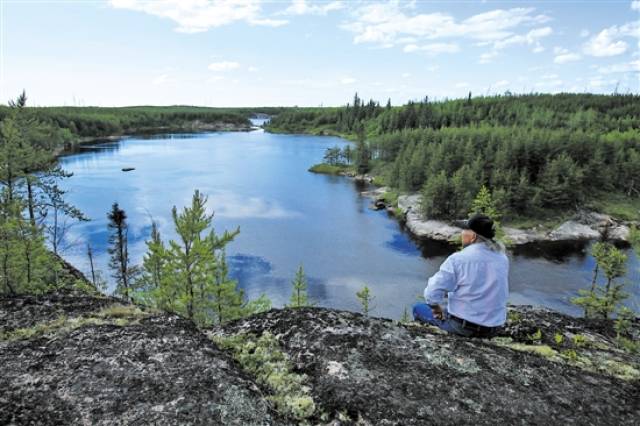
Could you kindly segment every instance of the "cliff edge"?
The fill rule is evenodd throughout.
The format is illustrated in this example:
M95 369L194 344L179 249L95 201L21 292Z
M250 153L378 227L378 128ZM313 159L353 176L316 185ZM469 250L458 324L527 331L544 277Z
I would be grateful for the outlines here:
M490 340L459 338L425 325L365 317L355 313L319 308L274 310L203 331L180 317L124 304L116 299L74 293L0 298L0 424L229 424L248 425L321 424L422 425L433 424L522 424L559 423L632 425L640 418L640 356L617 347L610 322L570 318L556 313L524 307L511 308L509 322L500 336Z

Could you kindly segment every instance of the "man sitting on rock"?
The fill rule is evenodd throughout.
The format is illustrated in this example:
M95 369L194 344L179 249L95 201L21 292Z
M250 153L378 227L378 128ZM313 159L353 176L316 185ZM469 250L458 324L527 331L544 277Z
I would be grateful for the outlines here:
M508 277L509 263L503 245L494 240L495 234L493 221L489 217L482 215L473 215L464 225L461 235L463 250L453 254L444 261L438 272L429 279L424 294L426 303L418 303L413 308L414 319L437 326L447 332L469 337L491 337L506 320L506 306L508 295ZM442 308L446 294L448 298L446 311Z

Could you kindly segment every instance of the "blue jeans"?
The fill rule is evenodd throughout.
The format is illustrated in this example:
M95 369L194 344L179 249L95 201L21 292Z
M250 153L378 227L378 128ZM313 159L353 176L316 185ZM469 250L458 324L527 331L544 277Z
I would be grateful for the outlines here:
M444 315L445 319L441 320L434 317L432 310L426 303L418 303L413 306L413 314L414 320L419 321L436 326L449 333L455 334L467 337L474 335L473 331L463 328L460 323L449 318L448 314L445 310Z

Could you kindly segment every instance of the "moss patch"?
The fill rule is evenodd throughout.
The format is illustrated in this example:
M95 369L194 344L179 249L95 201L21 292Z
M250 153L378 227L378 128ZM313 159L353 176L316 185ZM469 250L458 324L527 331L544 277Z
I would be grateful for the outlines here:
M243 369L253 375L259 383L269 388L274 393L267 398L272 401L279 412L299 420L310 418L316 411L316 405L309 392L309 388L305 386L306 376L292 372L292 367L285 353L281 350L277 339L270 332L263 332L261 336L241 333L229 336L213 336L212 340L221 347L232 351L234 359L240 364Z
M511 343L505 345L505 346L515 350L532 353L542 356L546 358L554 358L559 353L548 345L532 345L517 343Z
M0 341L6 341L25 340L38 337L60 333L67 333L83 326L111 324L118 326L125 326L151 315L134 305L125 305L115 304L104 308L96 312L91 312L86 315L70 318L64 315L50 321L38 323L30 327L20 328L0 333Z

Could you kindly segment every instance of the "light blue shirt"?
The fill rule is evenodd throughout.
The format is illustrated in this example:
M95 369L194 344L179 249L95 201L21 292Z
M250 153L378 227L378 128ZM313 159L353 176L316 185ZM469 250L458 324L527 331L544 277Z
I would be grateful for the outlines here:
M483 243L474 243L448 257L440 267L439 271L428 280L428 284L424 292L425 301L429 304L444 304L445 294L448 294L448 312L455 316L480 325L491 327L503 325L506 321L506 306L509 292L508 285L509 260L504 253L493 251Z

